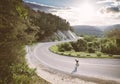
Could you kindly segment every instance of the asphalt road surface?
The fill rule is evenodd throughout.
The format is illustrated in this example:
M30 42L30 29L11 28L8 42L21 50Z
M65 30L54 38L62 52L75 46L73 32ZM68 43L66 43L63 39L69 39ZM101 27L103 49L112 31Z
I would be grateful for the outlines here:
M44 65L54 69L57 70L68 73L72 75L73 74L79 76L84 76L98 78L107 80L111 80L120 81L120 59L104 59L88 58L77 58L79 60L79 66L76 66L75 63L75 59L77 59L73 57L61 56L53 53L49 51L49 47L57 43L58 42L50 42L48 43L41 43L37 45L34 49L34 57L40 62Z

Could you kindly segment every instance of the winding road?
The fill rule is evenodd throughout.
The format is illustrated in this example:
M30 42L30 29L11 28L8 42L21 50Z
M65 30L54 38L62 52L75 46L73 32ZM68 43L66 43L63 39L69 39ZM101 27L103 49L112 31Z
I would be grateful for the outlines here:
M35 58L44 65L50 68L60 71L73 75L80 76L92 77L101 79L110 80L119 81L120 83L120 59L104 59L88 58L77 58L79 61L79 66L77 67L76 68L75 61L76 58L72 57L61 56L56 54L49 51L49 47L56 44L57 43L59 42L47 42L49 43L45 42L47 43L40 43L36 45L38 46L35 46L34 50L33 54L34 52L34 58Z

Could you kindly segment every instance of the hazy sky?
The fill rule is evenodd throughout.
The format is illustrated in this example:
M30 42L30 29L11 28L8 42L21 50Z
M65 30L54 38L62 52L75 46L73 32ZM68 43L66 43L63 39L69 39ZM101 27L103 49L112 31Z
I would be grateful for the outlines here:
M70 23L72 25L106 25L119 24L120 22L120 0L74 0L74 2L72 2L72 5L70 9L66 10L58 10L58 11L53 14L55 14L62 17L63 18L67 19Z
M120 0L27 0L29 1L33 1L39 3L53 6L62 7L66 7L68 8L63 8L52 11L54 12L51 13L59 16L65 19L70 22L71 25L98 25L96 26L100 25L104 26L105 25L120 24Z

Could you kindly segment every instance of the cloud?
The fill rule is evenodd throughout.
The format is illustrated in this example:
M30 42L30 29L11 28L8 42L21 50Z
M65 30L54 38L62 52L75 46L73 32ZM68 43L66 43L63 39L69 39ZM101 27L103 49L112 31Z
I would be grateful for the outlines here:
M116 6L120 5L120 0L101 0L96 2L98 3L96 4L101 4L111 6Z
M120 0L102 0L97 3L101 5L102 3L101 9L100 7L99 11L104 17L107 17L115 19L120 19L119 15L120 17Z
M120 11L120 9L117 7L106 7L100 10L102 11L100 12L105 13L119 13Z
M97 1L97 3L108 3L116 1L114 0L101 0Z
M120 11L118 7L109 7L105 10L109 13L110 12L116 13L120 12Z
M116 0L114 1L120 2L120 0Z

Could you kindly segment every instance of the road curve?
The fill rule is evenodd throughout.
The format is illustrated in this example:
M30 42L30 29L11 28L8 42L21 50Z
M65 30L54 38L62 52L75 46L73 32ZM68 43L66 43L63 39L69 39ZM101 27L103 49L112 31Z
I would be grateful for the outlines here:
M92 77L101 79L110 80L114 80L120 82L120 59L104 59L88 58L77 58L79 61L79 68L78 66L76 71L75 66L75 59L74 57L70 57L62 56L55 54L49 51L49 47L57 43L58 42L50 42L48 43L43 43L37 44L37 45L34 49L34 57L40 62L44 65L54 69L68 73L72 75L83 76Z

